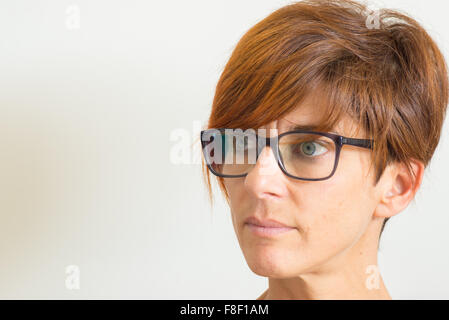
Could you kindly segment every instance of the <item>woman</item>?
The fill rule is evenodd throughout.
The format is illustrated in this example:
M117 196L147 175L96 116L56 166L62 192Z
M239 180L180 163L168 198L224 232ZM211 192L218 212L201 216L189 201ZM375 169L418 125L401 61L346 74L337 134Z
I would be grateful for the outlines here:
M413 199L420 186L424 172L438 144L448 101L448 82L445 61L438 47L422 27L413 19L395 11L385 10L369 14L365 6L351 1L312 1L290 4L276 11L250 29L238 43L219 79L207 128L201 135L204 159L204 172L212 200L209 171L215 175L230 207L233 225L246 262L253 272L269 279L269 287L258 299L391 299L377 267L377 254L379 238L388 219L404 210Z

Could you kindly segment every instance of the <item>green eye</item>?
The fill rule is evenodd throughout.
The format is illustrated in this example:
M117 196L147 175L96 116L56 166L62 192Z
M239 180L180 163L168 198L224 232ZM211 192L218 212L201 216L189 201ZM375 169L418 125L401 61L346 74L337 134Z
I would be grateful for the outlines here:
M312 141L308 141L310 142L305 142L300 144L300 156L304 155L308 157L315 157L320 155L326 152L328 150L324 146L319 143ZM314 152L318 152L317 154Z
M315 144L307 142L309 143L304 143L301 145L301 149L303 153L310 156L311 154L312 156L316 149Z

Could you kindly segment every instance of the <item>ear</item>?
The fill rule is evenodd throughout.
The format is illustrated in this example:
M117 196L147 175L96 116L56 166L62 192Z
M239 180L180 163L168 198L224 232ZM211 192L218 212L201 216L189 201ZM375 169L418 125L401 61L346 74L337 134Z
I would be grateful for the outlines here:
M409 173L405 165L401 163L394 163L384 178L383 188L382 186L379 202L374 212L374 216L388 218L393 216L399 213L405 209L414 197L422 182L425 167L423 163L414 159L411 162L412 169L415 175L415 177Z

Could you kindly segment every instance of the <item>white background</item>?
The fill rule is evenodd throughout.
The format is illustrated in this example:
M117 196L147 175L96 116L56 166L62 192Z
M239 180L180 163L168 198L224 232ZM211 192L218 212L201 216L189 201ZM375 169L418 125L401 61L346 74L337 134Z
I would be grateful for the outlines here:
M173 165L170 161L170 150L177 143L169 138L176 129L186 130L192 138L199 133L193 127L196 121L204 125L209 114L217 80L236 43L249 28L288 1L261 0L191 1L92 1L47 1L0 0L0 298L46 298L255 299L267 288L267 280L252 273L246 264L233 231L229 211L221 196L217 194L215 207L210 208L198 164ZM448 192L449 134L446 122L440 143L414 203L399 215L390 220L382 237L379 260L386 285L394 299L449 299L449 231ZM446 1L391 1L374 4L405 10L424 25L448 57L449 53L449 8ZM76 264L80 271L80 290L66 289L66 268ZM79 10L79 29L70 19Z

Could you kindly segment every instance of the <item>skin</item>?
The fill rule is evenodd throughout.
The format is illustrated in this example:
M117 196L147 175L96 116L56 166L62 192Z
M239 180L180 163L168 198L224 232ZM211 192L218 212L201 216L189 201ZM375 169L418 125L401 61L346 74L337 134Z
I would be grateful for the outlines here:
M254 273L268 278L268 289L257 299L391 299L377 267L377 255L379 236L384 218L393 216L405 209L416 193L422 181L424 166L421 162L413 160L412 165L416 175L416 181L409 175L404 165L392 164L387 167L378 184L374 185L375 174L374 169L369 170L371 150L345 145L342 149L337 170L330 179L322 181L304 181L288 178L280 169L270 148L266 147L261 153L256 165L244 178L224 179L229 201L234 229L247 264ZM288 130L294 124L315 124L319 122L322 113L319 107L319 98L309 97L295 110L286 116L262 128L277 129L279 134ZM278 221L296 229L272 238L261 237L253 233L245 223L245 219L253 215ZM332 132L355 138L366 138L361 134L356 135L356 128L352 119L346 118Z

